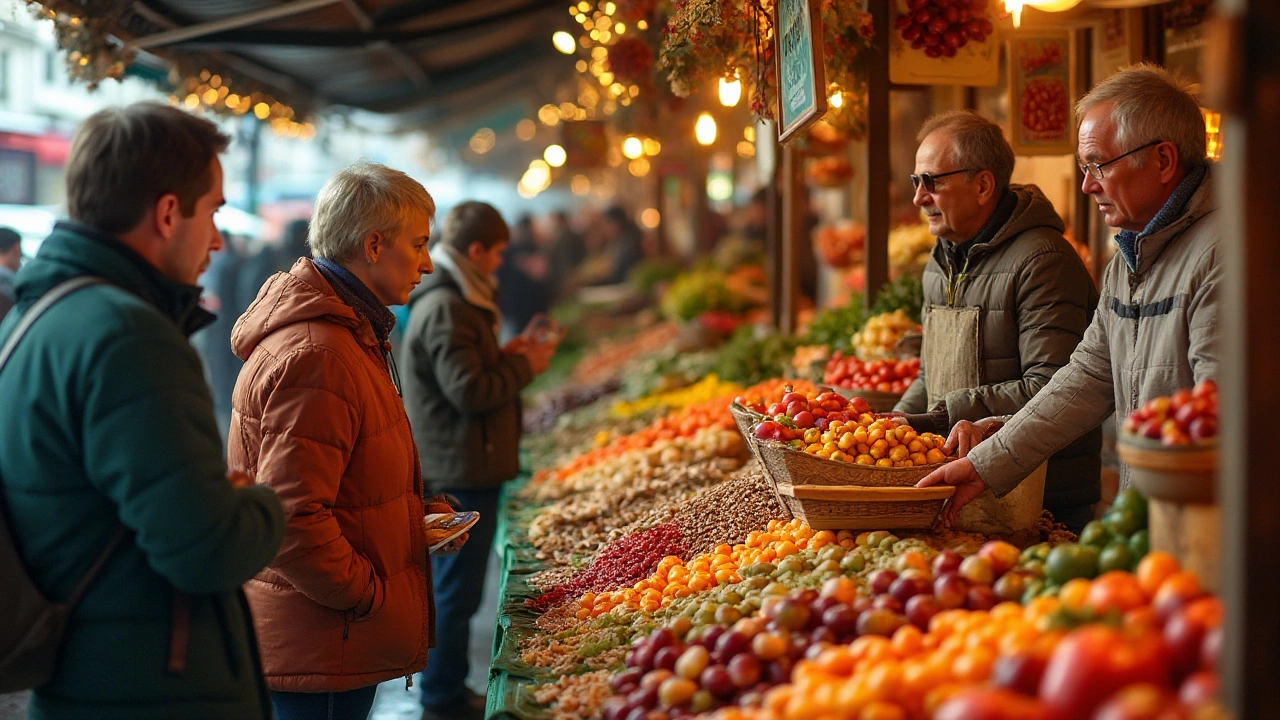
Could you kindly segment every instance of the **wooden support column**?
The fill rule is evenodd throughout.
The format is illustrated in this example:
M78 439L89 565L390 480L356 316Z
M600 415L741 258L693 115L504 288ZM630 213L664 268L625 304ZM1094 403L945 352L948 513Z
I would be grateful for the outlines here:
M1226 640L1221 665L1221 697L1237 720L1280 719L1280 694L1275 687L1280 662L1280 552L1280 492L1272 443L1280 430L1280 378L1275 359L1280 356L1280 287L1274 276L1280 265L1280 245L1274 241L1274 191L1275 159L1280 156L1280 59L1273 49L1280 30L1280 4L1272 0L1221 0L1216 9L1221 15L1205 50L1207 87L1218 83L1208 103L1224 112L1224 154L1216 187L1222 224L1221 347L1218 377L1221 391L1220 475L1218 489L1223 521L1222 571L1226 619Z
M881 9L872 12L875 41L867 56L868 94L867 133L865 146L866 160L866 213L865 278L866 307L870 307L882 285L888 281L888 238L890 205L889 182L890 166L889 59L887 39L890 32L887 3L875 5Z
M796 331L799 306L800 252L810 252L807 225L808 199L804 176L803 155L792 143L782 148L781 178L782 222L780 303L781 311L778 328L784 333L791 334Z

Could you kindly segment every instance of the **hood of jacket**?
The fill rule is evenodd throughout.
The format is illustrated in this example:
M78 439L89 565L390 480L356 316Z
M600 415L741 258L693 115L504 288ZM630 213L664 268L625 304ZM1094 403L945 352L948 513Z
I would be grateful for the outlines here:
M83 223L72 221L63 221L56 224L53 232L42 244L36 258L26 263L17 274L15 285L16 305L26 308L63 281L84 276L96 276L137 295L156 307L188 336L213 322L215 316L199 307L202 288L167 278L135 251L110 234Z
M262 340L280 328L296 323L320 319L351 329L361 343L376 348L378 343L371 325L357 314L355 310L341 300L310 258L298 258L290 271L277 273L268 279L253 302L235 324L231 338L232 351L242 360L246 360Z

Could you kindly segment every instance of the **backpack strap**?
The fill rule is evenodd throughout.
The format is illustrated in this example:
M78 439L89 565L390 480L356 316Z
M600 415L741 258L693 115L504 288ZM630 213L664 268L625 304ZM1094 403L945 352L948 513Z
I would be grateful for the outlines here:
M44 295L24 313L18 324L0 350L0 371L7 364L17 345L35 322L52 306L67 296L85 287L108 283L104 278L92 276L82 276L62 282ZM64 603L70 609L76 607L106 563L123 542L130 536L131 532L127 527L121 527L113 535L89 568L77 583L71 594Z
M106 283L106 279L90 276L83 276L62 282L43 296L25 312L19 323L0 350L0 370L4 367L18 343L38 318L53 305L68 295L80 289L93 285Z

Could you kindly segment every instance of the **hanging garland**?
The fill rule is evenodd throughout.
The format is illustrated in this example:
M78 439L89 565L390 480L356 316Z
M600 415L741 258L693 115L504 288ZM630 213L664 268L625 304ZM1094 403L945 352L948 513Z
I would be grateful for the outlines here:
M773 36L773 0L676 0L672 7L659 53L658 69L665 73L674 94L682 98L722 77L739 76L749 83L751 109L759 117L771 119L775 116L777 88ZM857 3L837 0L821 0L819 7L824 31L823 57L829 92L835 98L824 120L839 132L850 137L862 137L866 128L866 86L865 57L874 37L871 14L857 9Z
M111 37L108 28L116 20L128 4L122 0L85 0L85 17L57 11L42 6L37 0L26 0L29 9L36 18L49 20L54 24L55 38L58 46L65 51L64 62L68 76L72 79L86 84L91 91L105 79L121 80L126 69L133 61L136 53Z

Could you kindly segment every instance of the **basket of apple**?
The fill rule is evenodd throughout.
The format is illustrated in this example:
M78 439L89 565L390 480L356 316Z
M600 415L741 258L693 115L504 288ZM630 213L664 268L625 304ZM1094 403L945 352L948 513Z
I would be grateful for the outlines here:
M1215 496L1217 466L1218 390L1213 380L1204 380L1190 390L1182 389L1170 396L1152 399L1125 419L1117 444L1120 459L1128 466L1132 484L1150 499L1150 545L1152 549L1171 553L1185 567L1199 575L1207 587L1217 587L1220 553L1221 519Z
M863 398L846 399L831 391L810 396L792 392L770 406L740 406L734 413L753 412L755 421L746 439L771 481L781 503L816 529L912 528L931 527L952 487L915 489L915 482L950 458L944 451L945 437L931 433L920 433L898 420L877 417Z
M877 412L891 412L907 389L918 376L920 362L918 358L900 360L886 359L864 361L855 356L835 352L824 367L823 382L831 386L842 396L848 398L861 397Z

